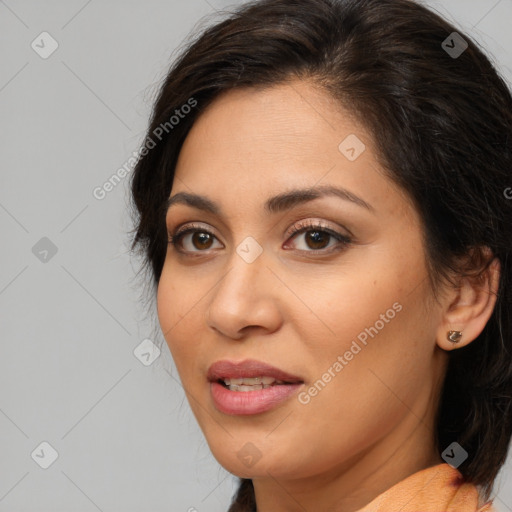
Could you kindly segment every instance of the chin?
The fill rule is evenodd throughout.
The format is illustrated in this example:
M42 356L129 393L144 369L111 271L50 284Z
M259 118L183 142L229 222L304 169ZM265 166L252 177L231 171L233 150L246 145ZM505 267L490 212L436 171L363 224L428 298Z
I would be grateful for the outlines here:
M263 443L254 436L255 441L238 440L235 436L228 442L219 441L217 445L213 444L209 444L211 452L220 465L229 472L238 477L243 478L253 478L261 476L276 475L283 470L282 460L287 458L284 454L277 452L273 446L262 446Z

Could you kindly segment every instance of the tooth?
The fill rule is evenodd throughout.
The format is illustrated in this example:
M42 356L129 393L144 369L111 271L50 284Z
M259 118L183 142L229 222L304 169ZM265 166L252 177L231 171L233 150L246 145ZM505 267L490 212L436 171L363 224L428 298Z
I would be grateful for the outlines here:
M244 385L256 385L261 384L261 378L259 377L255 377L257 378L246 378L242 379Z
M242 385L238 387L238 390L241 391L252 391L262 389L262 385L260 384L258 385Z
M269 385L275 382L277 382L276 379L275 379L271 377L262 377L261 380L262 384Z
M260 385L253 385L249 386L239 385L230 385L229 388L232 391L246 392L258 390L263 389L263 387L260 383Z

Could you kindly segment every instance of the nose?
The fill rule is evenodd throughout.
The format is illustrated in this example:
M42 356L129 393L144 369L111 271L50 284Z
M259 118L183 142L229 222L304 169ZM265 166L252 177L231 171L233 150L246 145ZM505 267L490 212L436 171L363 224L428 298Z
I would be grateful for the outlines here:
M269 334L278 330L282 322L282 316L279 305L279 291L282 286L274 274L268 267L263 253L255 261L248 263L236 253L234 253L227 270L213 290L208 296L210 300L207 311L207 323L209 327L226 337L238 340L243 339L255 331L261 331L261 334Z

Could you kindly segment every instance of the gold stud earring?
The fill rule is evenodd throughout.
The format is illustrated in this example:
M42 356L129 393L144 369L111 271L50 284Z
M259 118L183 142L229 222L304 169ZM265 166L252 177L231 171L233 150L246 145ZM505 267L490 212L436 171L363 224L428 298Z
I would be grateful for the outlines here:
M462 336L462 332L461 331L451 330L447 332L447 339L453 343L458 343L460 340Z

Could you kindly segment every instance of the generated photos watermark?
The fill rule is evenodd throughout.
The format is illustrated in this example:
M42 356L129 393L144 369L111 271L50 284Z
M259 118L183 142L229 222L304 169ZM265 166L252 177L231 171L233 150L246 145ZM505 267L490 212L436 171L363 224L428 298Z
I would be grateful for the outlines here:
M162 140L165 134L169 134L192 110L198 104L197 100L191 97L181 107L174 110L174 114L165 122L157 126L152 132L152 134L147 136L143 144L137 151L133 151L132 154L123 165L119 168L101 185L95 187L92 192L94 198L101 201L133 170L140 157L145 157L150 151L156 147L157 143L154 139Z
M317 381L306 390L298 394L298 401L304 405L310 403L311 399L319 394L336 375L342 371L357 354L361 352L362 348L368 344L368 337L374 338L403 308L399 302L395 302L392 307L386 310L372 326L366 328L357 335L357 339L352 340L350 348L342 355L338 355L336 360Z

